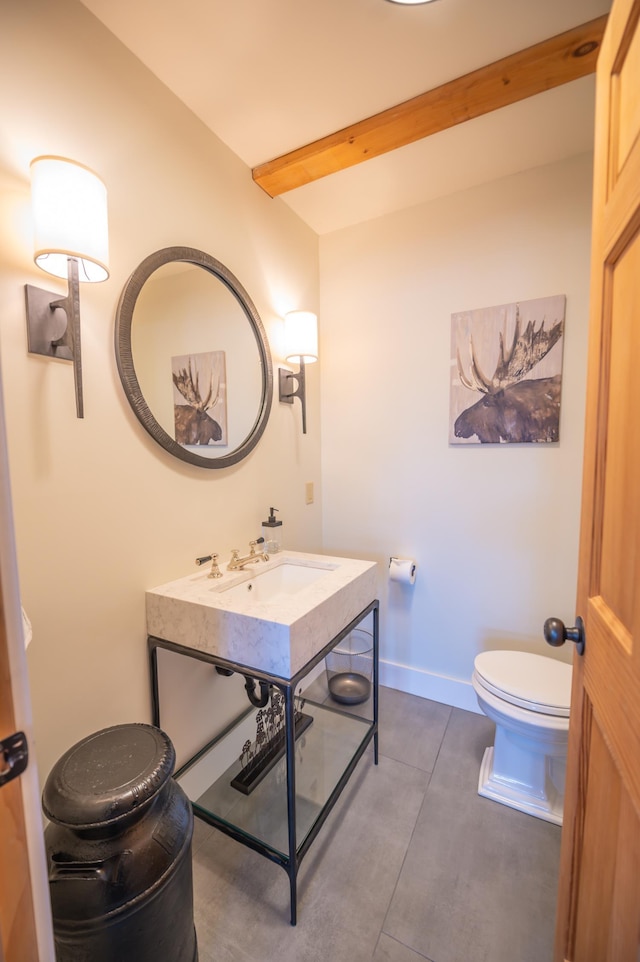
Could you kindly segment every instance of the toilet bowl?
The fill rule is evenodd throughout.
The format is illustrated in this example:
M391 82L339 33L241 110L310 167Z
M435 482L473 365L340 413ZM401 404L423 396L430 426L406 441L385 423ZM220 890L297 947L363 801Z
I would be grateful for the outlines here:
M480 771L478 789L480 795L556 824L562 824L572 670L570 665L542 656L524 652L495 650L481 653L475 658L472 682L480 708L496 725L494 745L486 748Z

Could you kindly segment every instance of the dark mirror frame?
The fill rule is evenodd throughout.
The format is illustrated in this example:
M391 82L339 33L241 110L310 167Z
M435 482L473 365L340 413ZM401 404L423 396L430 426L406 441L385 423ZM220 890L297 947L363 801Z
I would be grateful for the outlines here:
M265 429L271 408L273 388L273 374L271 357L265 331L255 306L239 281L224 265L211 256L199 250L186 247L168 247L153 253L143 260L129 278L121 295L116 314L115 333L115 350L118 369L127 399L141 424L160 446L182 461L211 469L225 468L237 463L247 456L257 443ZM135 370L132 352L131 332L136 302L143 285L160 266L177 261L201 267L220 280L233 294L243 309L257 342L262 373L262 390L260 407L252 428L242 443L230 453L216 458L205 457L191 452L175 441L156 420L142 393Z

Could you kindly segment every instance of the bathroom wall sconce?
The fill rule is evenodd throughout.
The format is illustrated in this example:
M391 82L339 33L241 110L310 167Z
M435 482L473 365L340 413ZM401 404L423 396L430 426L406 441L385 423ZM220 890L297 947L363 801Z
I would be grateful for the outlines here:
M281 402L293 404L294 397L300 398L302 409L302 421L303 433L306 434L306 388L305 365L314 362L318 359L318 346L317 317L314 313L306 311L293 311L286 314L284 320L285 328L284 339L286 360L292 363L299 362L299 372L295 373L283 368L279 368L279 398ZM293 390L293 380L297 381L297 388Z
M57 277L68 279L68 294L64 297L29 285L25 285L27 320L28 352L73 361L77 417L83 418L83 404L79 296L79 281L98 282L108 278L108 233L106 188L94 172L85 166L61 157L41 156L31 161L31 184L35 239L34 261L41 269Z

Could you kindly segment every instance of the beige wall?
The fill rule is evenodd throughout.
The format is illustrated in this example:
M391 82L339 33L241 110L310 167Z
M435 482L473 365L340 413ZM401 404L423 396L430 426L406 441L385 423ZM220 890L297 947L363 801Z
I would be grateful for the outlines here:
M323 544L326 551L347 554L356 550L379 561L384 575L390 554L416 558L419 566L416 586L391 585L381 576L383 682L467 708L477 707L469 683L475 654L488 647L513 647L551 655L541 636L543 621L553 613L572 623L576 580L587 336L591 182L591 156L539 168L321 238ZM558 294L567 294L560 443L540 445L448 445L451 313Z
M0 73L0 342L19 569L23 603L33 623L34 636L28 654L40 767L43 776L65 749L85 734L115 723L150 720L144 608L144 589L191 572L195 556L216 549L223 557L258 535L269 504L281 508L287 547L317 549L321 546L319 454L319 373L309 368L309 434L301 436L299 407L275 403L263 440L244 462L226 470L205 470L172 459L146 435L127 404L116 369L113 344L115 307L128 275L147 254L169 245L188 245L211 253L237 276L253 300L268 332L276 371L281 318L288 309L318 309L318 240L280 201L271 201L251 180L250 171L75 0L22 0L2 6ZM109 196L111 275L106 283L81 288L85 419L76 419L71 365L27 354L23 284L64 291L32 262L28 166L42 152L71 157L95 169L105 181ZM202 707L217 703L224 678L199 686L200 703L187 696L181 710L197 730ZM317 503L305 506L304 483L316 482Z

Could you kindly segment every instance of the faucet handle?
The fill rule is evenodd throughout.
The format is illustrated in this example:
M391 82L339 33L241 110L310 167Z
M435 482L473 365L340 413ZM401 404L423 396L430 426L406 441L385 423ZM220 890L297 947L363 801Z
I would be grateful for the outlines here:
M199 566L208 562L212 560L213 554L208 555L199 557L195 559L195 564Z
M222 577L222 573L220 571L217 563L219 556L216 552L209 555L200 557L195 559L195 563L199 566L209 561L212 562L210 571L208 575L209 578L218 578Z
M264 536L250 542L250 556L254 556L257 554L255 550L255 545L264 545L265 540ZM261 560L265 562L269 560L269 557L264 546L258 556Z

